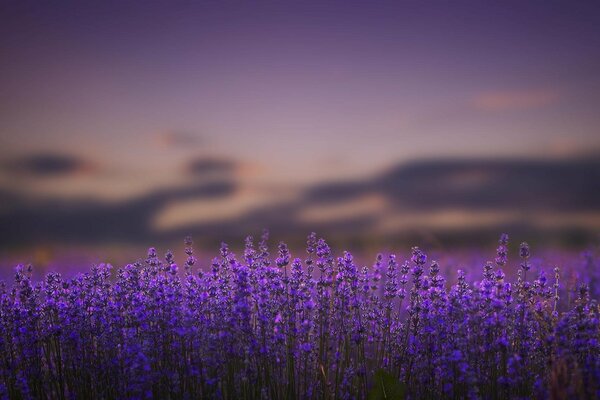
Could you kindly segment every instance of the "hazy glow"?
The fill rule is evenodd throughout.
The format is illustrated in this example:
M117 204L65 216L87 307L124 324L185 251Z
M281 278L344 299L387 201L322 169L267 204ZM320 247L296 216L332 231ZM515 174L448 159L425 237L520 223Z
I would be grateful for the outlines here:
M230 197L223 199L194 200L182 201L167 204L165 208L159 211L153 222L153 228L159 230L167 230L183 226L189 226L195 224L205 224L216 223L226 221L233 221L237 218L242 217L246 213L262 207L268 207L278 202L293 200L293 193L285 197L281 196L275 200L264 191L246 189Z
M558 101L560 96L557 92L550 90L534 90L530 91L512 91L484 93L476 97L473 102L476 107L485 110L494 111L517 110L524 110L542 107L552 104Z
M298 216L300 221L308 223L319 223L335 221L342 221L359 217L380 215L386 211L387 203L387 199L377 194L369 194L354 200L325 205L318 205L310 206L300 212Z

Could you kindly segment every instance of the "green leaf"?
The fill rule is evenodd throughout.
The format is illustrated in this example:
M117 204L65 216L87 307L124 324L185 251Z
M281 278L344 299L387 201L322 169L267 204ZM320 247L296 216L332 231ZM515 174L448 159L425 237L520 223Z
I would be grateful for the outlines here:
M379 370L375 373L373 386L368 396L368 400L404 400L406 397L406 390L405 385L392 375L383 370Z

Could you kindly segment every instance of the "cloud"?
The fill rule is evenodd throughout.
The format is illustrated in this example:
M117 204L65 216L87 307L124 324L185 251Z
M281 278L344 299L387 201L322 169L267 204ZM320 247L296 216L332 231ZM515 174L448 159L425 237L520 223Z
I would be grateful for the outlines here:
M472 209L505 210L509 209L528 210L552 210L558 212L569 210L591 209L600 210L600 189L596 183L600 177L600 162L592 160L552 160L506 159L504 160L434 160L397 168L382 177L379 184L381 189L394 196L399 204L418 209L449 207L463 207Z
M65 176L92 171L94 167L91 162L76 157L71 155L66 155L50 153L39 153L26 156L10 161L5 164L5 169L10 173L32 177L38 177L42 178L47 177Z
M219 223L234 221L245 216L249 212L255 209L265 206L271 200L263 191L239 189L235 194L228 197L180 199L169 203L155 215L152 226L158 230L170 230L185 226Z
M201 177L218 174L228 174L234 172L238 166L235 161L228 159L214 158L202 157L190 161L186 166L186 171L190 174L196 176L201 176Z
M365 180L361 180L340 182L329 182L316 185L308 189L305 195L305 199L308 203L323 204L337 203L346 199L352 199L366 194L372 190L373 181L370 178Z
M559 93L553 90L544 89L542 90L530 90L496 91L482 93L474 97L471 104L477 109L485 111L500 111L525 110L539 108L556 103L560 98Z
M165 189L156 191L128 200L117 202L105 202L86 200L42 199L27 197L16 198L11 207L0 210L0 243L7 244L12 243L58 241L67 241L75 243L94 243L106 241L122 241L127 242L146 241L156 236L151 223L157 213L170 203L200 199L226 199L236 191L236 185L229 181L215 181L174 189ZM0 192L4 198L18 196Z
M367 216L382 215L386 212L387 204L387 200L384 196L375 194L366 194L346 201L342 201L331 204L321 204L309 205L301 210L298 214L299 221L309 224L329 222L345 221L353 218Z
M316 230L322 234L367 236L378 233L387 235L421 229L433 232L444 230L481 231L485 229L494 234L501 228L514 232L520 227L537 229L545 235L544 223L554 228L598 229L600 210L600 159L596 158L547 159L541 160L519 159L433 159L401 164L374 176L353 181L324 183L310 187L299 193L291 193L285 188L269 191L239 186L228 176L200 182L176 189L162 189L132 199L114 203L77 200L46 200L5 191L0 193L0 200L5 200L5 207L0 209L0 242L5 246L16 243L41 242L49 240L96 243L114 241L147 243L153 241L178 239L189 233L198 237L226 239L268 228L275 234L294 235Z
M591 158L585 159L533 160L528 159L518 160L514 159L496 160L477 159L467 160L442 159L424 160L396 166L377 176L343 183L327 183L316 185L308 190L305 197L305 204L334 204L348 201L369 194L381 194L389 199L390 204L400 209L423 210L432 210L450 207L480 210L505 210L509 209L530 210L544 209L559 212L569 210L600 210L600 189L597 184L600 179L600 160Z

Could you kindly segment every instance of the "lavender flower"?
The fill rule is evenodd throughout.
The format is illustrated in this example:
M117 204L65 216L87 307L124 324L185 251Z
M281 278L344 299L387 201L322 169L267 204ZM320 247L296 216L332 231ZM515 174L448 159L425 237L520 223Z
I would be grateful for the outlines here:
M372 267L361 266L349 251L337 257L327 243L312 233L307 240L307 259L293 258L286 244L280 243L276 257L271 257L266 233L256 245L250 236L240 259L223 243L219 255L203 269L194 256L191 238L185 240L184 274L178 271L176 257L168 250L162 262L152 247L144 260L116 269L102 263L70 280L51 272L40 283L33 280L31 267L18 266L12 285L0 282L0 398L169 398L278 399L366 398L379 394L382 387L402 398L544 398L555 394L568 398L596 398L600 392L600 318L597 292L593 290L594 256L588 254L584 264L560 267L578 269L583 275L570 293L564 286L557 267L552 280L536 260L530 261L529 245L520 246L521 264L516 279L507 260L509 238L502 234L496 254L484 265L482 281L472 283L463 270L446 282L439 263L433 260L426 269L427 255L420 248L413 248L409 260L390 255L386 267L380 254ZM537 276L528 282L526 273L533 268ZM475 266L465 265L470 274Z

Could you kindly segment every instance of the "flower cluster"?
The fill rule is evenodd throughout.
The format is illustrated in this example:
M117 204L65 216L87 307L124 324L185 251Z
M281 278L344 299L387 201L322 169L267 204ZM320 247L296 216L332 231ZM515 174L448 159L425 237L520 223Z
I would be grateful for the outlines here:
M394 255L378 255L373 267L360 266L348 251L337 257L326 242L311 233L304 258L295 258L283 242L271 258L267 234L257 243L248 237L241 259L224 244L208 268L198 268L190 238L186 239L184 268L179 269L170 251L160 260L155 249L150 249L145 260L117 269L102 264L69 280L50 272L42 283L31 280L31 267L18 267L12 286L0 284L0 397L15 399L46 398L159 399L301 399L428 398L510 399L517 398L600 398L600 328L595 275L582 279L571 299L562 299L560 269L551 267L549 275L531 268L530 248L525 242L519 247L518 276L512 282L502 270L510 267L508 236L502 235L496 258L482 266L482 280L472 283L461 270L447 280L440 274L440 266L417 247L406 261ZM595 263L590 254L585 261L586 268Z

